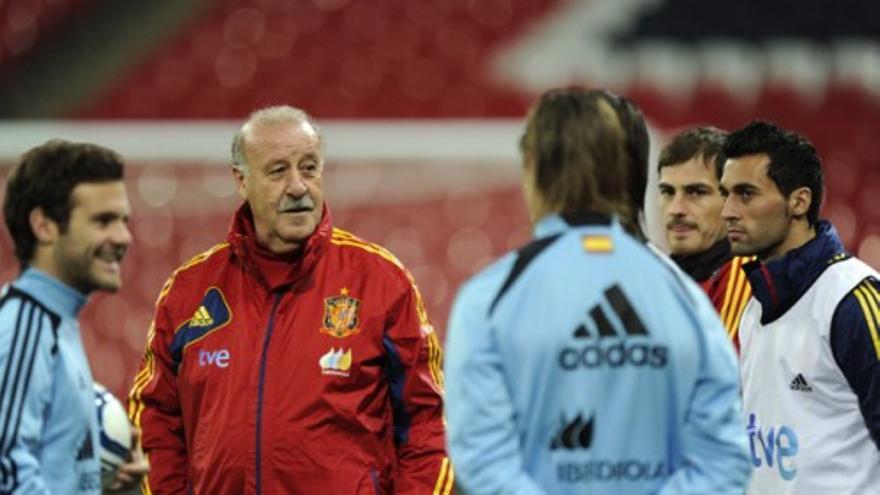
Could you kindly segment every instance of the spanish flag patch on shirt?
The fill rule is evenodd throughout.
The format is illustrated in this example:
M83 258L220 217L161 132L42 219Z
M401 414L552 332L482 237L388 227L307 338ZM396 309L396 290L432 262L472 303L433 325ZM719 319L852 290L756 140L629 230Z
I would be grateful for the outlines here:
M582 246L585 251L589 253L608 253L612 252L614 248L613 239L607 235L587 235L582 238Z

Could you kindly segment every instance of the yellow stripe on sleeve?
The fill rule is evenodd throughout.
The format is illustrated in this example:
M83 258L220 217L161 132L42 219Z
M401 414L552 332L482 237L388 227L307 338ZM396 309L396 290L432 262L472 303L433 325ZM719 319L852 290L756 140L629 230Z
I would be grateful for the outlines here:
M425 325L430 324L427 315L422 298L414 279L410 273L396 257L386 249L380 246L360 240L352 235L338 229L335 229L330 241L334 244L343 246L356 247L377 255L390 262L398 268L404 273L411 285L416 296L417 308L420 324Z
M879 332L880 330L880 295L870 282L866 281L861 284L869 306L873 309L874 320Z
M148 329L146 350L145 353L145 357L152 354L150 345L153 339L155 331L155 324L152 320ZM149 369L145 366L135 376L133 384L134 389L144 378L144 377L149 375Z
M140 402L140 393L142 389L152 376L151 364L153 359L153 354L151 350L149 350L145 353L143 367L136 377L132 386L129 396L130 400L129 405L129 417L133 419L135 414L135 402Z
M742 314L752 294L751 287L742 265L752 260L754 258L742 257L734 257L731 261L731 267L725 294L724 304L720 312L720 316L730 339L734 340L737 334Z
M447 471L449 471L449 461L448 457L444 457L441 464L440 472L436 481L435 486L433 491L433 495L444 495L446 476L447 478Z
M737 285L736 296L730 309L726 324L728 330L728 334L733 338L737 331L741 315L748 300L751 296L751 288L747 278L741 268L741 260L737 275Z
M171 289L174 280L178 273L202 262L216 252L229 246L229 242L224 242L218 244L203 252L193 257L173 272L161 289L155 304L157 307Z
M730 271L728 276L724 302L720 316L729 335L732 322L731 320L735 318L735 309L740 299L743 285L742 271L740 265L740 261L737 257L732 260Z
M135 379L129 394L129 406L128 415L134 425L139 428L141 427L140 417L145 407L141 395L143 390L155 375L155 357L152 348L152 343L155 336L155 321L152 321L148 331L146 347L142 369L136 374Z
M155 319L150 325L148 332L143 368L136 374L134 382L129 394L129 406L128 411L129 417L136 427L141 428L140 418L145 406L141 397L143 390L150 382L155 375L155 357L152 351L152 344L155 337ZM193 257L172 273L161 289L155 304L157 308L170 291L176 277L179 273L204 261L216 252L229 246L228 242L220 243Z
M143 402L141 398L141 394L143 390L155 374L155 357L151 349L152 342L155 337L155 323L151 322L148 333L143 367L136 376L129 395L129 417L136 426L140 429L140 416L144 408Z
M863 284L855 289L854 293L859 303L864 314L865 320L868 327L877 357L880 359L880 335L878 335L878 320L880 320L880 309L878 309L877 301L873 299L870 291Z
M724 297L719 317L726 326L729 314L729 310L734 290L735 292L735 283L733 279L738 269L738 258L733 258L731 266L731 270L726 284Z
M743 289L741 298L739 303L735 310L732 328L733 333L732 338L738 330L740 326L741 319L747 305L752 297L752 288L747 275L743 269L743 265L751 262L757 259L756 255L748 257L738 257L739 265L738 271L743 281Z
M449 495L453 489L455 476L454 467L450 464L448 471L447 477L446 486L443 492L443 495Z
M747 281L746 286L739 304L734 314L734 317L730 331L731 340L733 340L738 332L740 326L741 318L747 304L751 297L751 288Z
M880 294L877 290L873 285L873 284L868 281L864 281L863 285L867 290L869 292L872 294L877 302L880 303ZM880 315L878 315L878 318L880 318Z
M144 367L147 371L142 380L134 385L129 395L129 416L133 424L140 429L141 426L141 416L145 408L145 405L142 399L142 394L143 390L150 382L155 375L155 357L152 352L148 352L145 356L145 360Z
M413 276L395 256L388 250L378 245L366 242L343 230L334 228L331 240L333 244L341 246L355 247L379 256L389 262L402 271L409 283L415 298L417 315L423 332L428 329L426 336L427 341L429 358L428 367L434 382L442 393L444 386L444 379L442 369L443 354L441 345L429 321L423 299Z
M434 382L440 389L442 391L444 387L444 380L442 368L442 362L443 356L440 344L435 332L432 331L429 335L426 336L428 347L428 353L429 359L428 366Z
M139 485L141 490L141 495L152 495L152 493L149 484L149 473L148 473L142 477ZM149 465L149 455L146 451L142 454L147 462L147 465Z

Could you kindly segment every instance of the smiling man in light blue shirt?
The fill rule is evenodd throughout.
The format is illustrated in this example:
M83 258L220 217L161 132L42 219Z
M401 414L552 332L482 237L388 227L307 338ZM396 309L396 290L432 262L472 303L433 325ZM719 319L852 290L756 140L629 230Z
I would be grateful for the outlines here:
M132 239L127 224L130 208L124 184L122 160L115 153L100 146L55 140L28 151L9 175L3 207L4 216L23 273L4 289L0 301L0 493L23 494L101 494L98 426L92 377L76 318L92 291L116 291L121 285L120 263ZM117 487L135 484L146 470L146 462L134 458L117 478Z

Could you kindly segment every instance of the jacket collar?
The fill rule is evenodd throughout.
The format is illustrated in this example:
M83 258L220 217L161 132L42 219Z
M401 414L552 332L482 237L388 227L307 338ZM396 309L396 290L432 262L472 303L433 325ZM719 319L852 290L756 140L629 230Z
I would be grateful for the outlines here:
M313 233L307 240L303 248L290 254L280 255L273 253L257 242L252 211L246 202L235 213L228 236L228 240L234 254L241 262L244 268L264 286L272 291L283 289L308 278L325 248L329 244L332 233L332 217L326 202L323 208L323 217Z
M676 264L692 278L698 282L702 282L708 279L721 267L732 258L729 242L726 237L718 241L707 250L700 253L689 255L672 255L671 257Z
M39 299L39 301L53 311L64 317L76 317L86 302L87 296L40 270L29 266L13 284L17 288Z
M754 295L762 307L762 324L772 322L784 314L812 285L829 265L850 257L844 248L834 227L830 222L823 220L817 223L815 237L803 245L786 253L782 258L764 262L756 260L743 266L751 285Z
M544 217L535 224L534 231L535 238L541 238L546 237L560 233L574 226L599 225L610 226L617 223L616 219L613 220L610 216L598 213L587 212L576 215L563 215L555 214Z

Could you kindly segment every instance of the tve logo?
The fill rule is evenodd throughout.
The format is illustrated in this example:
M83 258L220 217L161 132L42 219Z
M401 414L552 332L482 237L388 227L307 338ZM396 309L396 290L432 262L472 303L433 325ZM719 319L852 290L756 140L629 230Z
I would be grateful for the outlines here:
M764 465L771 470L775 465L780 475L784 480L789 481L795 478L797 470L794 466L794 457L798 452L798 440L796 431L782 424L778 428L770 427L765 433L758 424L754 413L750 413L748 422L747 431L749 438L752 464L757 469Z
M214 365L220 368L226 368L229 364L230 352L226 349L222 349L214 351L211 351L200 349L198 354L199 358L198 362L200 367Z

